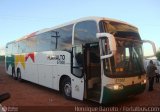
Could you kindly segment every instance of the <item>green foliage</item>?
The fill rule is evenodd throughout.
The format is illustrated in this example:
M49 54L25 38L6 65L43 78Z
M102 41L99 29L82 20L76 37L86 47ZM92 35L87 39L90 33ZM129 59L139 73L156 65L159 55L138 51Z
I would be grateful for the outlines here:
M156 54L157 60L159 60L160 62L160 52L159 50Z

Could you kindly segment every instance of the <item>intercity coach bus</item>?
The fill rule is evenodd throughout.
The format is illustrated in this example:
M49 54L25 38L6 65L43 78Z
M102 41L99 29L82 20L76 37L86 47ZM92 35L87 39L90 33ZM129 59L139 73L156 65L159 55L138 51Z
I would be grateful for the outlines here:
M100 17L87 17L85 18L79 19L56 27L44 29L39 31L34 32L19 39L11 42L7 43L6 48L6 56L5 60L6 72L10 75L15 79L20 80L25 80L50 88L62 92L64 96L68 99L72 98L82 100L86 99L94 101L103 104L105 104L118 99L131 96L142 93L145 89L146 83L146 76L143 63L143 53L142 46L144 42L150 42L155 53L155 48L154 43L150 41L146 41L141 40L140 36L136 27L127 23L118 20Z

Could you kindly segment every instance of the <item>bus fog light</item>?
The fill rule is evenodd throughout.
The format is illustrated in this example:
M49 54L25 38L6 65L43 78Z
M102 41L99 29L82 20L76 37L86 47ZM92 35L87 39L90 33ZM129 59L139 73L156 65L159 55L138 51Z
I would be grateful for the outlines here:
M118 90L119 89L119 85L114 85L113 88L114 90Z
M110 84L105 86L108 88L114 90L122 90L123 89L123 85L121 84Z

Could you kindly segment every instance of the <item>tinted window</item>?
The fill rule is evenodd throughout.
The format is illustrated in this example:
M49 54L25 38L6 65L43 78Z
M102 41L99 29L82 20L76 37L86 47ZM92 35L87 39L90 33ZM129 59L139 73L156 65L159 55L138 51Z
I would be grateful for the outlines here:
M41 34L39 34L37 39L38 41L37 46L37 50L40 51L48 51L53 50L54 46L55 45L51 45L53 44L51 36L52 34L51 30L50 32L46 32Z
M18 42L18 53L25 53L27 49L27 41L26 40L22 40Z
M30 37L32 38L27 38L26 40L27 44L26 48L27 46L26 52L33 52L37 51L37 38L35 37Z
M63 27L55 30L55 33L57 33L57 37L56 36L52 36L57 38L58 38L57 43L57 48L61 50L70 50L72 46L72 31L73 25L69 25L64 27Z
M16 43L12 43L12 53L14 54L18 53L18 44Z
M75 44L80 44L89 43L98 42L98 39L96 37L97 30L97 26L95 21L83 21L85 22L81 22L77 24L76 23L74 35L75 40Z
M11 43L7 45L6 48L6 55L7 55L11 54L12 50L12 44Z

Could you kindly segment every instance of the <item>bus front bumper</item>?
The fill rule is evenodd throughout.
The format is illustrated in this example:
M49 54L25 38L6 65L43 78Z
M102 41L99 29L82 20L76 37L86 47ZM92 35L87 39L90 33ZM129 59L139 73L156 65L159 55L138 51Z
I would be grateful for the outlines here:
M119 100L123 99L127 97L134 96L143 92L144 92L146 85L147 84L133 84L135 85L124 86L122 90L113 90L106 87L103 87L104 90L103 91L102 104L105 104L117 102Z

